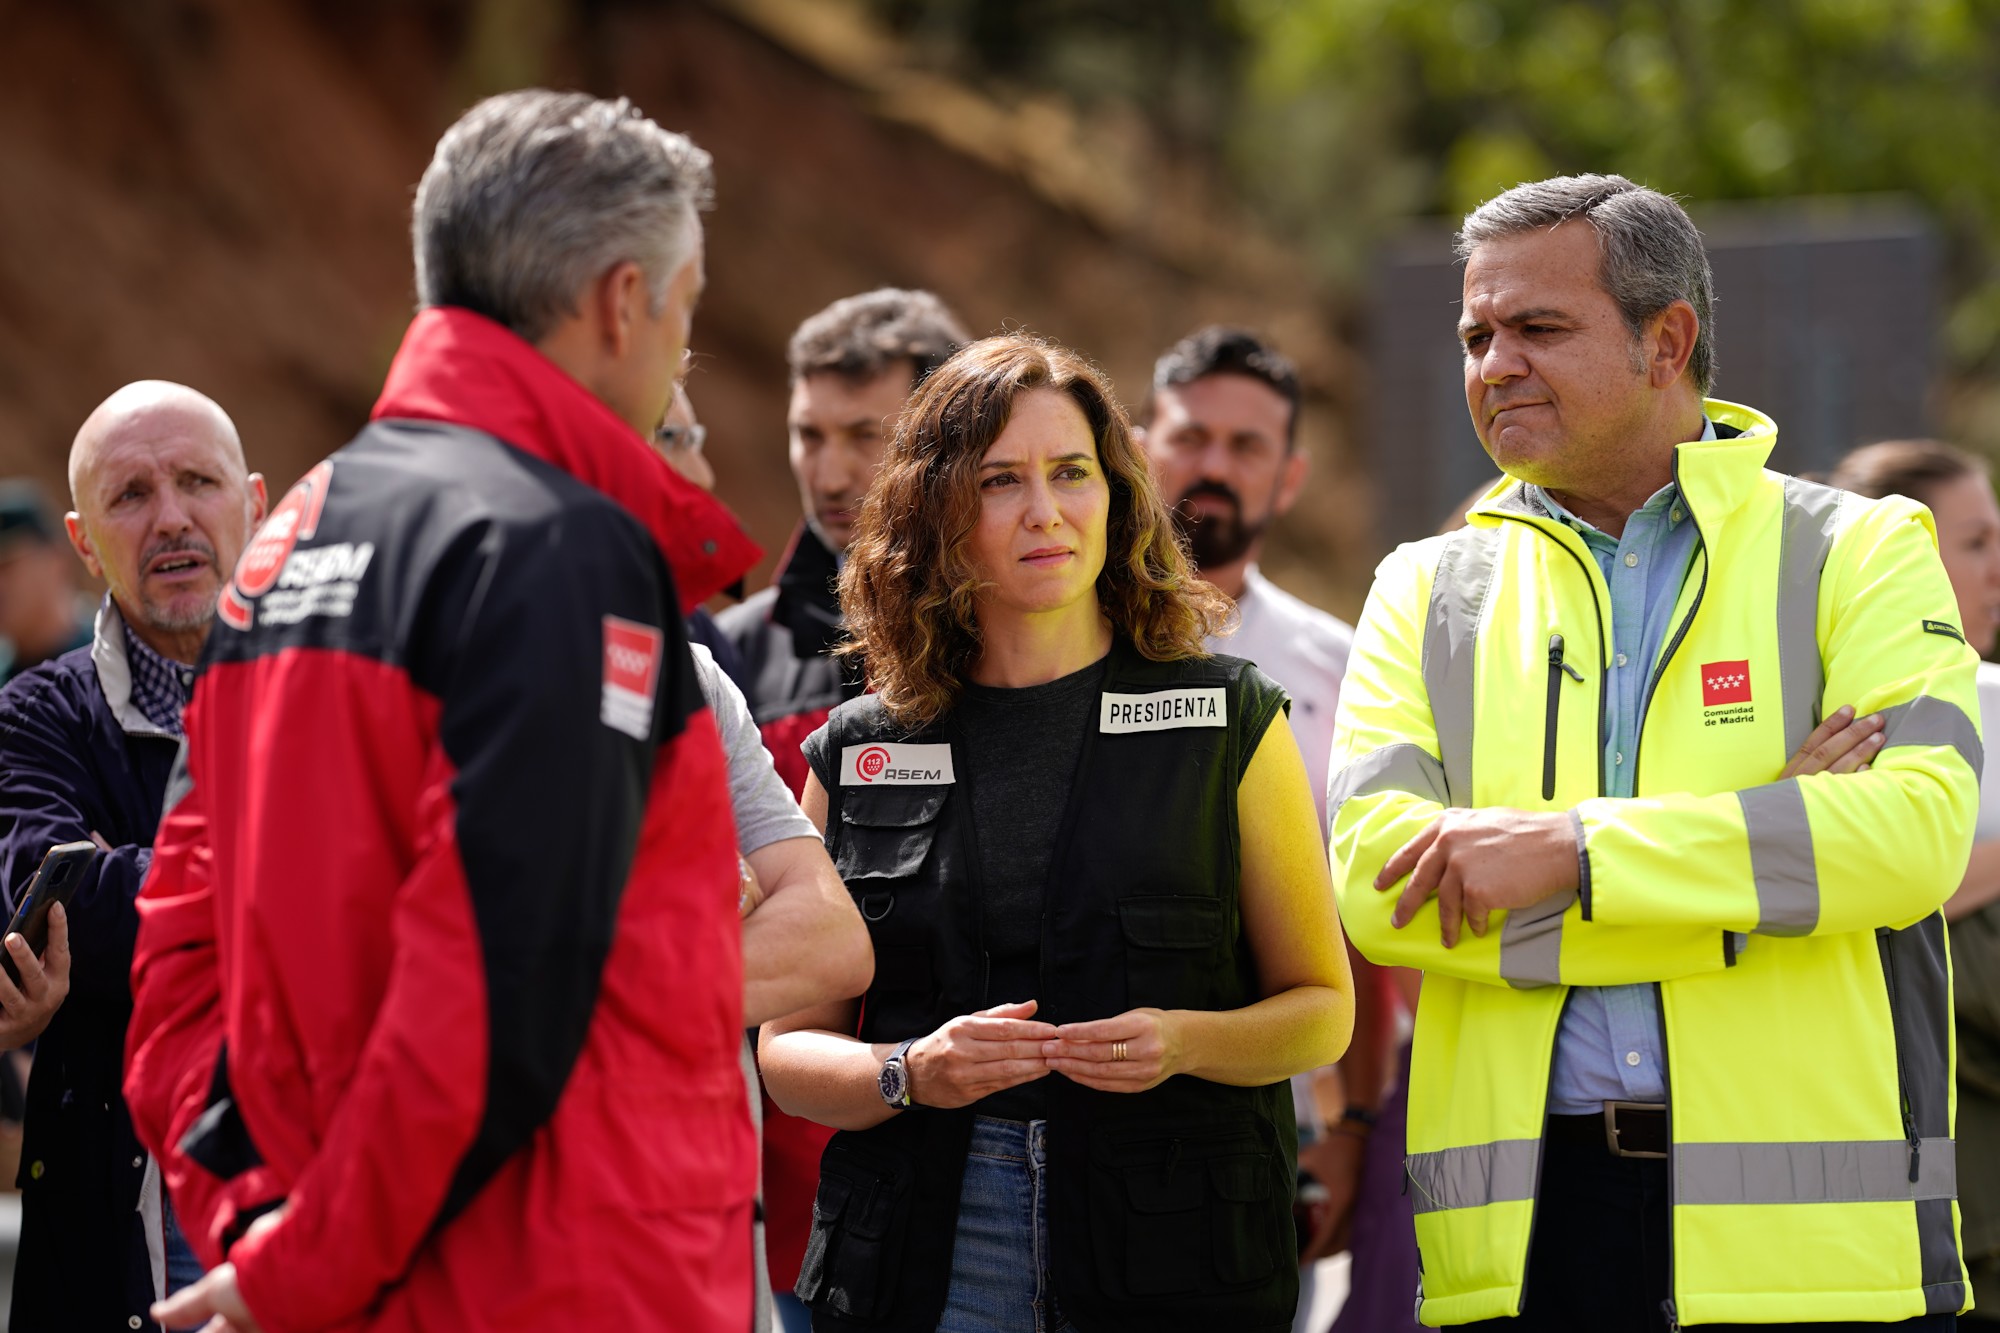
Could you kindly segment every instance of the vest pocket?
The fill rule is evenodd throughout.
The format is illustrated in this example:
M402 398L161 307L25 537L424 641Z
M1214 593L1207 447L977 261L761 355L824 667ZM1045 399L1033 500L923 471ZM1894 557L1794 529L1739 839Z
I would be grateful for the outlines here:
M899 1157L869 1152L837 1138L826 1148L813 1209L813 1223L795 1292L800 1300L840 1315L865 1319L883 1315L898 1284L900 1263L915 1185L915 1165Z
M899 893L910 886L907 882L921 874L936 842L942 811L949 787L843 788L838 836L834 841L833 862L872 933L895 912ZM908 923L899 923L889 929L899 930Z
M1205 1008L1214 1007L1215 989L1222 978L1214 956L1225 935L1224 904L1220 898L1185 895L1152 895L1121 898L1117 903L1124 940L1128 1007Z
M1092 1135L1089 1198L1100 1280L1106 1293L1125 1298L1184 1298L1227 1294L1269 1280L1281 1249L1272 1197L1276 1169L1273 1148L1256 1130L1122 1122L1099 1126Z
M841 801L842 836L836 862L845 881L907 878L920 872L935 840L940 815L949 789L940 787L886 787L877 789L851 788L844 790Z

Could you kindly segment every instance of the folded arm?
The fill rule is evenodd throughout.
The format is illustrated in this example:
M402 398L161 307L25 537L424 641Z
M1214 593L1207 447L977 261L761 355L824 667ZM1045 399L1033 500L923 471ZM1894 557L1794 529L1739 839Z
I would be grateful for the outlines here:
M1983 752L1976 722L1975 654L1961 641L1925 627L1956 622L1955 599L1938 558L1927 513L1911 504L1885 502L1862 513L1836 543L1820 585L1817 628L1825 672L1823 699L1884 716L1883 740L1864 772L1797 776L1735 792L1586 801L1577 808L1589 857L1592 923L1646 928L1692 925L1785 936L1898 927L1920 920L1944 904L1966 873Z
M1627 984L1713 971L1726 965L1722 931L1680 924L1638 927L1595 925L1581 931L1580 874L1572 832L1567 856L1534 856L1535 878L1508 885L1520 902L1491 920L1483 934L1458 934L1446 945L1435 889L1451 870L1449 853L1462 848L1466 868L1478 863L1477 847L1504 831L1499 824L1519 811L1453 811L1450 823L1462 825L1425 869L1418 895L1399 913L1405 879L1431 850L1448 807L1447 781L1420 661L1431 578L1419 554L1406 547L1384 560L1360 622L1343 687L1328 804L1333 829L1330 850L1340 915L1358 950L1376 963L1417 968L1493 985ZM1533 814L1541 835L1558 836L1562 828L1546 814ZM1390 876L1391 861L1414 846Z

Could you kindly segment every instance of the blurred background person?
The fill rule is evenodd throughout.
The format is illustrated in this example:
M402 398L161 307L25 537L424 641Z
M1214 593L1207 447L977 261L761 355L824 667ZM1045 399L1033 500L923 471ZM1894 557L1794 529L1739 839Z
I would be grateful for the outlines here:
M789 344L788 456L805 515L769 586L717 618L740 655L750 679L745 693L782 778L797 792L803 790L807 769L798 747L837 703L860 692L859 669L832 656L843 630L835 580L853 533L856 516L876 474L886 441L915 386L969 339L956 317L930 292L885 288L838 300L799 325Z
M76 588L72 558L61 535L61 528L40 487L31 481L0 481L0 685L23 671L91 641L91 622Z
M842 574L842 603L877 692L840 707L808 743L807 812L820 826L876 940L877 976L863 1002L820 1007L765 1027L762 1058L773 1096L793 1111L840 1128L823 1159L812 1246L798 1289L822 1327L1010 1331L1086 1327L1286 1329L1298 1297L1290 1197L1296 1163L1288 1077L1339 1057L1351 1020L1349 978L1313 809L1279 687L1250 664L1200 647L1227 605L1187 567L1147 468L1105 380L1073 353L1026 337L998 337L967 347L924 383L901 422Z
M148 1306L202 1275L162 1188L159 1166L140 1146L120 1087L137 911L197 661L220 593L266 504L264 478L248 470L235 425L215 401L183 385L146 380L120 388L78 430L68 462L75 510L66 519L69 539L89 572L108 586L90 645L26 672L0 691L0 894L9 913L51 845L89 839L104 849L83 877L69 907L71 968L67 996L46 1013L30 1082L24 1144L23 1229L9 1327L16 1332L153 1327Z
M1208 647L1253 661L1292 695L1291 723L1322 820L1334 718L1353 633L1351 625L1276 586L1259 570L1258 559L1272 525L1298 502L1310 472L1309 456L1297 443L1300 383L1295 365L1276 348L1248 331L1211 324L1188 335L1158 359L1135 436L1145 449L1178 529L1186 538L1197 572L1232 600L1238 613L1233 631L1212 637Z
M1959 1319L1967 1327L2000 1328L2000 906L2000 770L2000 667L1982 659L1976 670L1985 757L1975 838L1963 882L1942 909L1948 922L1957 1033L1957 1181L1965 1263L1972 1279L1975 1309ZM1986 461L1934 439L1885 441L1858 448L1840 461L1829 483L1871 498L1900 494L1929 506L1935 525L1939 553L1956 597L1959 624L1922 623L1925 631L1960 636L1985 658L2000 633L2000 514Z
M707 430L697 416L687 383L694 357L689 352L664 419L652 438L654 448L682 478L710 493L715 489L715 473L705 453ZM746 679L741 657L733 643L705 607L696 607L688 614L687 625L690 641L706 648L711 662L733 683L739 696ZM726 591L740 598L742 583L741 573ZM748 549L745 570L755 558Z
M788 457L804 514L770 586L717 616L724 641L717 654L738 679L780 775L795 795L802 792L808 771L800 746L839 702L861 692L861 666L833 656L844 632L835 580L853 533L854 522L904 404L920 381L968 339L956 316L932 293L885 288L838 300L800 324L789 343ZM808 1313L791 1295L807 1243L819 1162L830 1132L764 1103L763 1163L770 1276L787 1333L806 1333ZM707 461L684 458L678 467L706 468Z
M1295 505L1309 475L1309 456L1298 444L1300 385L1296 365L1268 342L1245 330L1210 324L1188 335L1157 359L1135 436L1144 448L1199 574L1234 601L1235 625L1207 640L1209 650L1246 658L1272 677L1292 698L1288 719L1298 744L1324 832L1326 778L1339 690L1352 640L1352 626L1271 583L1256 563L1271 525ZM1356 972L1356 1031L1339 1071L1300 1075L1292 1081L1302 1168L1328 1192L1323 1206L1302 1211L1302 1287L1296 1326L1304 1333L1313 1315L1314 1262L1335 1252L1360 1170L1361 1150L1380 1104L1392 1029L1376 971ZM1350 967L1362 962L1350 951Z

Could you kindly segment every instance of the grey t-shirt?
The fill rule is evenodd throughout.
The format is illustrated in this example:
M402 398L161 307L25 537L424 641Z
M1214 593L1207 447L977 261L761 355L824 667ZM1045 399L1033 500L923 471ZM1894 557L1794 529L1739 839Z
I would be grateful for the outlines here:
M819 838L819 834L777 774L742 693L718 666L706 646L690 643L700 686L713 714L727 760L730 793L739 850L746 854L783 839L802 837Z
M699 685L713 715L724 749L739 851L746 854L787 838L819 836L778 775L742 693L719 667L707 647L690 642ZM756 1327L769 1326L772 1302L764 1256L764 1233L761 1219L753 1229ZM747 1036L740 1056L753 1123L761 1140L762 1112L754 1053ZM760 1186L759 1215L763 1212Z

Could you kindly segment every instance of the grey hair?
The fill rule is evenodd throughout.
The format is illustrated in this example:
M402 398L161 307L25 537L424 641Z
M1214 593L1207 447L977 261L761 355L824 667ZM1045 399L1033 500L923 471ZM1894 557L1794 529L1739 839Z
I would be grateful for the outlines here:
M1600 246L1600 284L1616 303L1635 340L1643 334L1645 323L1677 300L1686 300L1697 316L1699 332L1687 368L1703 397L1712 393L1717 369L1713 335L1713 276L1698 230L1675 199L1619 176L1590 174L1546 179L1517 186L1489 200L1466 216L1456 239L1455 252L1460 261L1468 260L1478 245L1531 231L1549 229L1580 216L1592 226Z
M576 310L585 286L622 261L635 261L648 277L654 315L663 308L670 280L686 261L700 234L696 213L712 204L712 158L683 135L666 131L628 102L532 88L491 97L471 108L443 135L416 191L412 231L419 304L468 308L506 326L532 343Z

